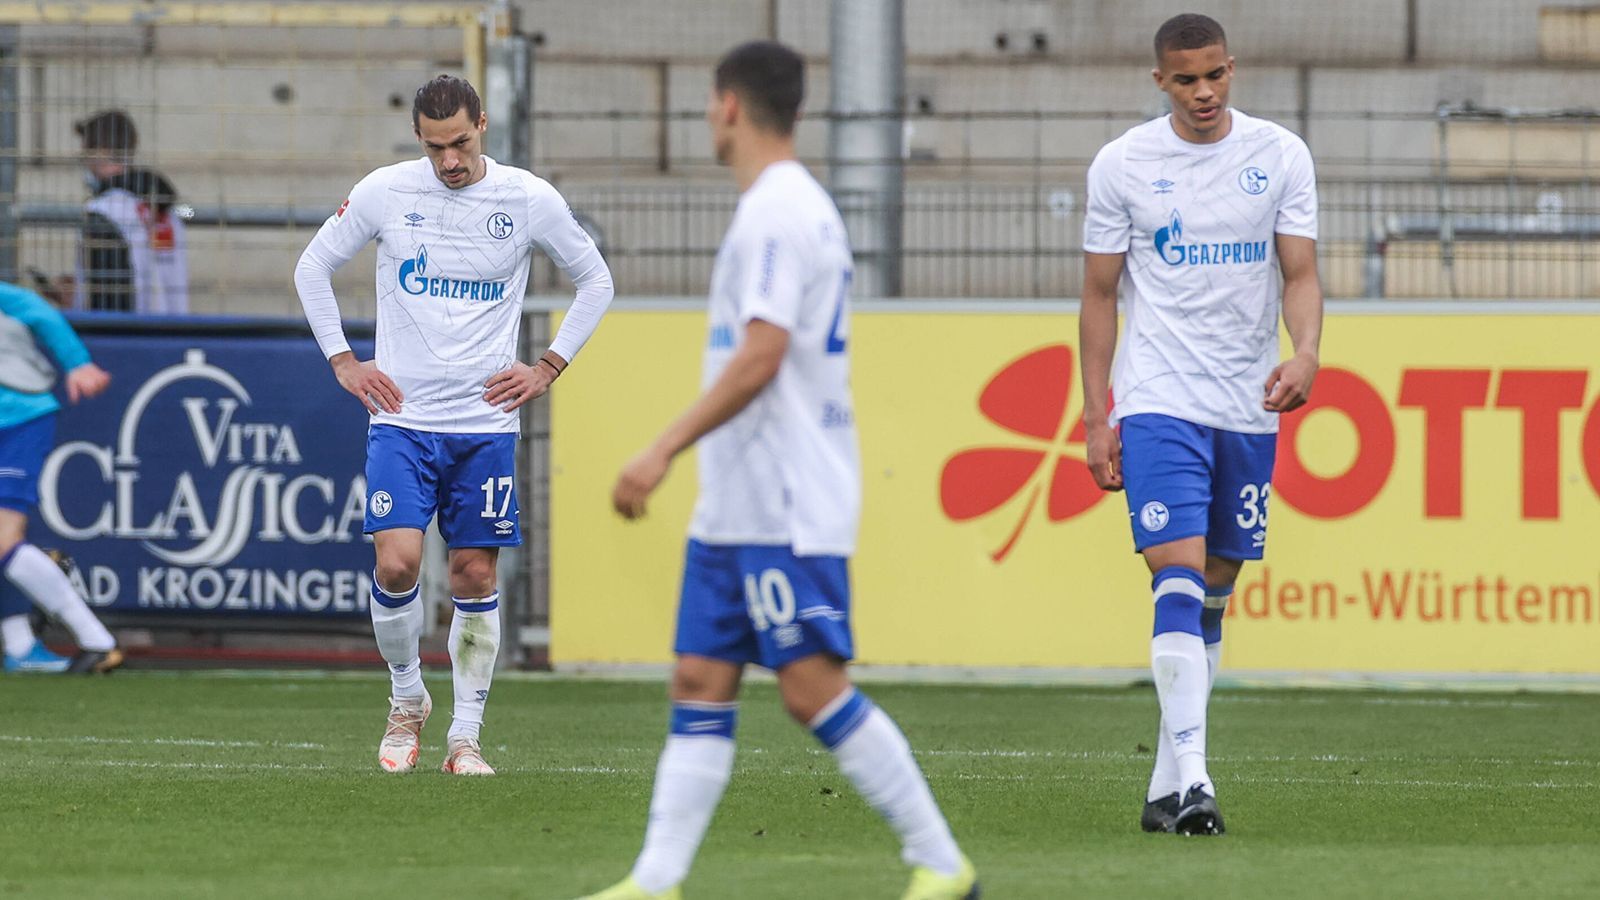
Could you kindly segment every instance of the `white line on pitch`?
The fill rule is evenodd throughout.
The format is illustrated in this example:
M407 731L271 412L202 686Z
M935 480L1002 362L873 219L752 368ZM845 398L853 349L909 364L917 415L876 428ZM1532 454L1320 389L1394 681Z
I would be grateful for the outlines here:
M267 748L325 750L325 745L307 742L248 741L176 738L114 738L91 736L43 737L20 735L0 735L0 742L23 743L55 743L82 744L181 746L228 748Z

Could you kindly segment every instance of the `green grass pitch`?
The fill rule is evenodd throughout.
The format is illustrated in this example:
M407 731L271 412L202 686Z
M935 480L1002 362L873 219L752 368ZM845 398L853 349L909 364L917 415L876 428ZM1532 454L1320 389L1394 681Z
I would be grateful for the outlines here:
M349 897L571 898L624 876L638 848L667 711L661 684L506 677L494 686L485 753L502 774L493 779L454 778L437 773L450 702L448 681L429 680L437 708L424 736L423 769L406 776L383 775L374 763L387 689L381 680L345 676L228 676L126 672L107 678L0 678L0 898ZM1137 826L1157 712L1150 689L872 684L866 688L904 727L991 899L1101 897L1353 898L1600 897L1600 697L1581 695L1222 690L1212 699L1212 768L1230 833L1214 839L1142 834ZM854 794L810 737L783 717L770 682L746 688L735 776L685 889L688 898L897 898L906 878L890 832Z

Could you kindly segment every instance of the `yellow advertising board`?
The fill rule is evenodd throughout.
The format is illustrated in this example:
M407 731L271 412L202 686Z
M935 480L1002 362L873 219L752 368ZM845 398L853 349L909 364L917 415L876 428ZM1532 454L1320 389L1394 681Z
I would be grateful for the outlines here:
M1226 646L1230 670L1600 673L1600 315L1334 313L1326 321L1322 368L1310 407L1284 419L1271 498L1266 560L1246 565L1228 615ZM1151 614L1147 571L1133 551L1125 500L1097 491L1084 468L1075 315L1063 312L902 312L878 306L853 318L851 348L864 477L864 517L852 573L858 657L865 663L1019 667L1139 667L1147 664ZM616 310L552 398L552 658L557 662L661 662L669 658L685 531L696 488L693 459L680 458L643 523L625 524L608 507L615 472L696 395L705 317L699 312Z

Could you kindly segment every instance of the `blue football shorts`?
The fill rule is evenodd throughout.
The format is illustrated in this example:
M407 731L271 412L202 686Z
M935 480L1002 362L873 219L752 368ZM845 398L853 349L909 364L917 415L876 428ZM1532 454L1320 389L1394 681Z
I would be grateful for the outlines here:
M797 660L824 653L848 661L854 656L849 620L850 590L847 558L835 556L796 556L789 546L715 545L689 540L687 550L674 647L675 653L699 655L738 664L755 663L775 671Z
M1233 560L1257 560L1263 558L1267 527L1267 511L1277 443L1277 434L1247 434L1218 429L1159 414L1140 414L1121 419L1122 471L1136 550L1196 536L1205 536L1207 554Z
M56 413L50 413L8 427L0 428L0 507L30 515L38 501L38 481L44 462L54 444Z
M428 432L387 425L373 425L369 430L366 466L368 496L363 530L368 533L397 528L425 529L437 513L440 534L450 548L516 546L521 544L519 509L515 487L515 433L465 434Z

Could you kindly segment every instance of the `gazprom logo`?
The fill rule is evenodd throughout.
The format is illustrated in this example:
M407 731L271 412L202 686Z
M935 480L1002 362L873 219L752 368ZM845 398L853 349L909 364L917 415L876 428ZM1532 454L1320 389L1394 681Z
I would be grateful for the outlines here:
M1185 255L1182 245L1177 243L1183 236L1183 227L1179 211L1173 210L1169 225L1156 231L1154 238L1155 245L1158 255L1169 264L1178 265L1183 264Z
M1157 230L1154 236L1154 245L1157 253L1164 261L1173 266L1230 265L1262 263L1269 260L1267 241L1219 243L1183 243L1184 229L1180 214L1174 209L1168 225Z
M505 282L469 281L437 276L429 277L427 273L429 265L426 246L418 248L416 256L404 262L399 268L398 277L399 286L405 293L415 296L424 296L475 301L495 302L504 298Z

